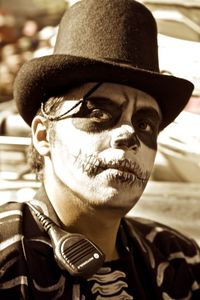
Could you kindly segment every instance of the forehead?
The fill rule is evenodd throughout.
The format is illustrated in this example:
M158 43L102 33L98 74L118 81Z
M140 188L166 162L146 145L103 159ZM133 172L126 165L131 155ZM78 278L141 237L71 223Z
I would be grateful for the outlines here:
M106 98L119 105L121 105L125 103L127 104L130 102L134 102L135 108L148 107L154 108L159 114L161 114L159 105L158 104L154 98L148 94L142 91L126 85L111 83L102 83L91 95L89 98L94 97L102 97L103 99L107 99ZM93 82L89 82L77 87L75 87L72 89L65 95L66 99L72 100L78 100L82 98L92 87L96 85L97 84Z

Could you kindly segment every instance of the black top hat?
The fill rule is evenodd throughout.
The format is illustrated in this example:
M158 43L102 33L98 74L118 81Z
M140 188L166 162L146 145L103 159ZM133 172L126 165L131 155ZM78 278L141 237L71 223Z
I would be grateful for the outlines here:
M161 130L175 119L175 118L185 106L189 99L193 90L193 84L187 80L163 74L159 71L158 58L157 33L157 29L155 21L151 13L145 6L138 2L133 0L82 0L70 8L64 15L61 21L53 55L46 56L34 59L24 64L19 72L14 85L14 97L16 101L19 112L26 122L30 125L41 103L46 101L49 97L54 96L66 91L70 86L80 84L86 82L110 82L124 84L141 90L149 94L156 99L161 109L163 116L163 120L161 126Z

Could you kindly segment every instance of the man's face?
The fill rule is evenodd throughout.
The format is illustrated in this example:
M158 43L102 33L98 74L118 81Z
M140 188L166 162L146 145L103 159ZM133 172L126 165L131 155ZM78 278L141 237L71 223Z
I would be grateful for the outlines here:
M61 120L56 123L54 140L51 145L51 160L54 172L58 182L67 187L80 198L83 203L87 203L93 207L119 209L126 212L132 208L142 194L150 175L153 165L155 157L157 145L157 137L161 114L157 102L150 96L136 89L123 85L107 83L103 83L97 90L90 95L88 99L69 113L68 117ZM68 110L82 98L96 83L88 83L80 87L73 89L66 95L66 99L76 99L64 101L60 112L61 114Z

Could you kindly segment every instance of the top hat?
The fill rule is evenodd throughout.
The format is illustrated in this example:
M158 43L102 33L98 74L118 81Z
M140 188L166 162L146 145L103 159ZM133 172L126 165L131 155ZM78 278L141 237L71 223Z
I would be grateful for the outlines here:
M163 74L159 71L156 22L151 13L144 5L134 0L83 0L78 2L66 11L61 21L53 54L51 55L33 59L25 63L19 71L14 84L14 97L16 101L19 112L25 121L30 125L42 102L47 101L50 97L58 95L68 90L72 86L88 82L109 82L127 85L143 91L155 98L159 105L162 112L163 117L161 125L162 129L172 122L185 106L191 96L193 89L193 84L185 79Z

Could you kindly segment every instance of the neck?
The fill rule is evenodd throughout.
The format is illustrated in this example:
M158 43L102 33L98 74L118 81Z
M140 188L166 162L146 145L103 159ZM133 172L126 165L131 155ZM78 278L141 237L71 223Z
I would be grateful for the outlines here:
M74 233L79 233L84 235L90 240L98 246L104 253L107 261L114 260L120 257L117 250L116 241L121 218L116 217L114 213L101 208L101 209L92 207L92 208L84 203L78 198L69 191L67 190L64 191L60 188L52 190L47 184L44 184L49 199L61 223L65 230Z
M90 240L94 242L104 253L107 261L113 260L119 258L119 255L117 249L116 243L119 226L119 222L117 221L108 222L104 220L102 220L105 216L102 211L100 215L100 216L96 213L95 212L95 216L88 216L87 214L86 218L80 216L79 221L75 224L72 225L74 226L69 226L69 231L72 232L79 232L83 234Z

